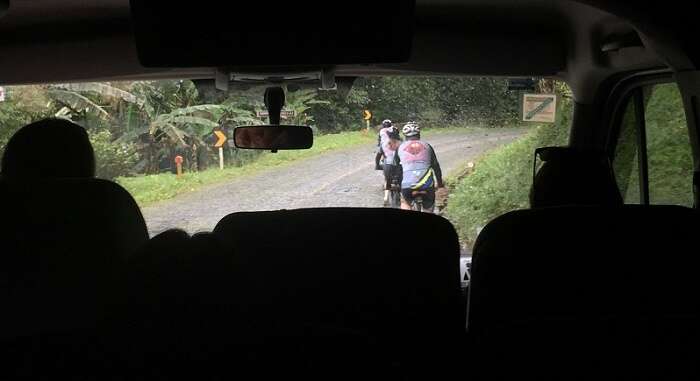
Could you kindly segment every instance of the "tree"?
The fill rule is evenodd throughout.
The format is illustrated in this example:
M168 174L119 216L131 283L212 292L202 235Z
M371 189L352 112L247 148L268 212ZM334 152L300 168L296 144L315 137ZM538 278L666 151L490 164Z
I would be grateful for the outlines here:
M201 142L201 137L209 133L214 129L219 127L218 116L224 112L223 107L219 105L199 105L187 107L179 108L165 114L161 114L154 117L150 124L149 131L150 135L165 134L175 144L179 144L183 146L188 146L184 137L190 137Z
M89 136L96 158L96 177L112 180L120 176L130 175L134 174L134 167L139 159L136 148L133 143L115 143L112 138L111 134L108 130L92 131Z
M313 113L312 115L309 111L313 105L326 105L330 103L329 101L317 99L319 93L315 90L299 90L294 92L286 91L286 103L285 108L294 111L294 117L287 123L301 125L311 125L314 121Z

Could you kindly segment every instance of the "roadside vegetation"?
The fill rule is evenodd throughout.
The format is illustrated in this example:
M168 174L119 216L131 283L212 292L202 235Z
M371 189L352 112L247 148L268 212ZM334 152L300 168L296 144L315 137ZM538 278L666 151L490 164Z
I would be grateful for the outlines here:
M479 230L494 218L509 211L529 207L528 197L532 179L533 155L536 147L566 145L568 140L570 117L570 106L565 104L557 112L558 118L557 123L549 125L539 125L523 138L486 154L476 161L474 170L465 177L449 179L447 184L450 189L450 194L445 214L455 226L460 236L461 241L471 246L476 238Z
M461 241L469 246L473 245L479 230L495 217L513 210L529 208L529 192L532 182L534 150L539 147L567 145L571 125L572 105L565 88L561 87L557 91L560 96L556 123L549 125L540 125L520 140L485 154L475 164L475 168L465 176L454 177L448 180L448 186L451 190L445 214L457 228ZM667 204L692 205L691 179L693 170L688 134L679 91L675 85L658 86L647 96L646 115L649 161L650 195L652 203ZM627 165L625 170L617 164L615 169L623 196L628 203L638 202L638 195L634 197L638 177L634 175L637 151L631 153L629 162L632 166Z

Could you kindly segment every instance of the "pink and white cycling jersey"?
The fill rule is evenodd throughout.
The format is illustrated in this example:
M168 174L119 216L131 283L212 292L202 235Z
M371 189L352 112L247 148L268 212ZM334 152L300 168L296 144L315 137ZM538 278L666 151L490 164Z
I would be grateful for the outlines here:
M394 143L393 145L391 139L386 139L386 140L382 142L382 151L385 157L385 163L388 164L393 164L395 159L396 151L397 153L396 148L398 148Z
M389 141L389 132L395 127L385 127L387 128L382 128L379 132L379 142L381 147L383 147L386 142Z
M417 184L424 178L433 165L432 160L434 156L433 149L428 143L418 140L407 140L400 145L397 152L399 157L400 162L403 167L403 175L402 188L406 189L414 187Z
M396 129L393 127L388 127L386 128L382 128L379 132L379 147L385 158L384 162L388 164L393 164L396 151L396 149L390 144L391 140L388 134Z

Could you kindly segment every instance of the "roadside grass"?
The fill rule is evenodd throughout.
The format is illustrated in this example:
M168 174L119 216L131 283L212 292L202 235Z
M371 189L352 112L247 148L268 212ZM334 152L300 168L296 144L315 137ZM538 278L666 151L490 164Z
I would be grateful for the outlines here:
M452 172L446 181L450 194L444 214L455 226L462 242L471 247L476 238L478 230L494 218L509 211L528 207L529 203L528 199L532 178L533 153L537 147L567 144L570 127L571 110L566 105L558 113L559 117L554 125L541 125L534 128L523 137L505 146L486 153L475 161L475 167L469 171L464 167Z
M314 137L314 145L310 150L287 151L280 151L274 154L267 152L263 153L251 161L238 166L231 166L223 169L213 168L198 172L186 172L179 178L170 173L165 173L132 177L121 177L116 179L134 198L141 207L172 198L184 193L195 191L205 186L222 182L238 177L249 175L268 168L277 167L335 150L376 142L376 136L371 132L367 134L360 132L343 132L343 133L323 135Z

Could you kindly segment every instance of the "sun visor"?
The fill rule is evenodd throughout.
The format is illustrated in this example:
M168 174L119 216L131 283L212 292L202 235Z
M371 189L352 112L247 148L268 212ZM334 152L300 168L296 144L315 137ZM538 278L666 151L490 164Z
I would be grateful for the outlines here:
M201 0L186 2L155 0L130 0L136 43L141 64L146 67L220 67L300 65L317 66L346 64L397 63L408 61L413 38L415 1L388 0L384 1L370 1L362 0L342 3L309 1L286 1L282 2Z

